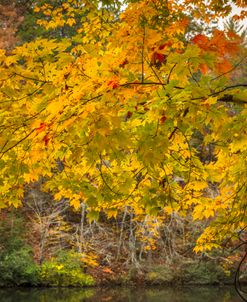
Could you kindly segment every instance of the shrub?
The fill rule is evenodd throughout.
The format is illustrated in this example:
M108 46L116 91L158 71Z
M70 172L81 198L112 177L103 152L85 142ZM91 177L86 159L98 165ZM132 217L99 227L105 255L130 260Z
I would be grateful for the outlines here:
M32 258L31 250L28 246L24 246L14 251L10 252L9 254L5 253L0 260L0 286L21 285L37 285L39 282L39 268L34 262Z
M196 284L204 285L209 284L215 284L224 283L227 278L224 271L222 267L211 262L203 262L201 263L196 262L190 263L189 263L183 266L183 276L182 281L183 283Z
M24 238L26 234L25 229L24 220L20 216L14 209L9 212L2 212L2 216L0 220L0 286L25 285L37 285L39 281L38 279L39 275L39 270L38 266L34 262L32 256L32 252L31 248L25 242Z
M41 274L40 272L41 281L44 285L51 286L91 286L94 284L94 280L92 276L88 275L83 272L83 264L81 260L80 254L76 253L72 251L68 251L64 252L60 252L56 257L44 262L41 267Z
M175 277L175 273L168 267L170 266L162 265L155 265L157 266L153 266L151 270L147 273L145 279L147 283L156 284L154 285L163 284L168 284L173 282Z

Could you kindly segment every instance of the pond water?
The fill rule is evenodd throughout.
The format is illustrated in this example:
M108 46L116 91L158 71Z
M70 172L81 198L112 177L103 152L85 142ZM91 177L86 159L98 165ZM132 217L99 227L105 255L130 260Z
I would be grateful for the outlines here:
M14 288L10 289L0 289L0 302L85 302L112 302L110 301L119 302L238 302L242 301L237 295L233 287L199 287L167 288L158 288L154 287L150 288L128 288L116 287L111 289L107 288L75 289L71 288L28 288L18 289Z

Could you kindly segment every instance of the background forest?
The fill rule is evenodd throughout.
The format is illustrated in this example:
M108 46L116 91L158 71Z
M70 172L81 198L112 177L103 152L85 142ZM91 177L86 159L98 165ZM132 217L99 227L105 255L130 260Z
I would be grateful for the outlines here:
M246 29L244 23L232 18L225 23L223 32L217 29L217 17L227 17L229 8L213 0L209 7L198 1L203 18L183 11L171 1L128 1L123 5L122 1L17 1L0 1L0 64L1 148L0 255L0 286L25 285L68 286L89 286L97 284L213 284L232 283L246 247L246 96ZM246 282L246 266L243 262L238 277ZM246 14L244 1L237 3Z

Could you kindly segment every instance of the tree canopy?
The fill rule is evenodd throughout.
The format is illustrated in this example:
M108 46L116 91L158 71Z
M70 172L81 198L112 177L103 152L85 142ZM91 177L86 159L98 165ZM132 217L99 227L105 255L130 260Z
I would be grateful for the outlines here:
M45 178L44 189L54 194L55 201L65 197L76 210L84 202L89 209L88 218L94 220L102 210L110 217L116 216L119 210L129 206L137 216L146 213L157 215L162 212L168 215L175 211L183 215L192 215L193 219L208 219L209 224L197 241L196 252L218 247L230 238L238 238L238 234L246 228L247 166L246 158L247 154L247 89L245 64L247 55L243 38L233 31L210 30L210 21L228 15L231 10L231 1L180 1L143 0L122 2L112 1L69 0L57 5L56 1L40 1L33 9L39 16L37 23L44 28L42 32L56 30L54 37L38 37L30 42L17 46L10 51L0 50L0 187L0 207L20 206L28 183L37 181L41 177ZM246 5L244 0L233 1L242 11L238 19L246 16ZM192 22L205 22L201 32L192 29Z

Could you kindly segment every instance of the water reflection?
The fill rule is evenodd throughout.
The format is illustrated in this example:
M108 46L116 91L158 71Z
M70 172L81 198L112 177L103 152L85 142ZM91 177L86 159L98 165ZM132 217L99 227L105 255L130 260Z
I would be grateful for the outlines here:
M107 288L95 289L83 289L61 288L40 289L36 288L28 289L0 289L0 302L83 302L139 302L240 302L241 300L235 292L233 288L204 287L184 288L123 288L117 287L112 289Z

